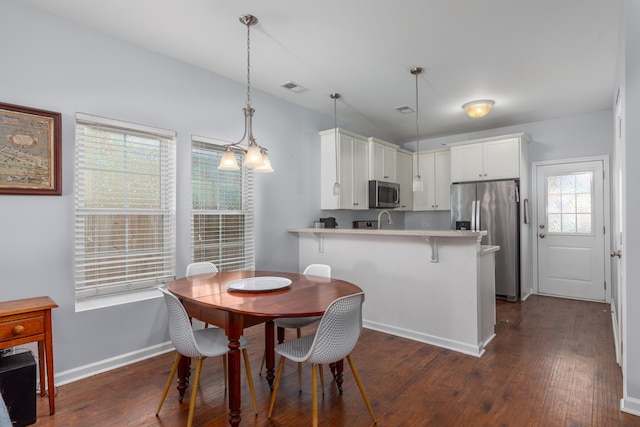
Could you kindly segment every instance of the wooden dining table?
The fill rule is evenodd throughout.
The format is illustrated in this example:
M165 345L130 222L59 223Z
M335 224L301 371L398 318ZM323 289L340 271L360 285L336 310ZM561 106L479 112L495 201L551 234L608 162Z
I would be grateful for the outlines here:
M358 286L343 280L285 272L263 271L230 271L224 272L209 273L182 278L170 283L167 288L180 299L189 316L225 329L229 341L228 364L229 408L229 424L236 427L241 422L241 356L239 340L243 333L244 329L265 322L265 341L267 378L269 385L273 386L275 361L274 350L275 344L273 319L284 317L322 316L327 308L335 299L363 291ZM235 285L242 282L237 281L256 277L272 277L289 279L292 283L275 290L256 290L252 289L238 290L230 289L229 284ZM184 357L178 372L179 380L178 388L182 397L186 388L190 360Z

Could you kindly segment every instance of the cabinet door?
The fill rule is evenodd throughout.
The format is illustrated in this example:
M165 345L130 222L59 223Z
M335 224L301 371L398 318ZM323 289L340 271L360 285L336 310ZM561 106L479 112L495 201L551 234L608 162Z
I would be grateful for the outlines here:
M451 180L450 167L451 169L450 151L441 151L435 153L435 210L450 210L450 188Z
M369 172L368 168L369 158L369 152L368 141L357 139L353 139L353 156L352 169L353 197L351 209L364 210L369 209L368 202L368 182Z
M423 153L419 155L419 175L421 176L423 184L423 191L413 193L413 210L418 211L435 210L435 157L434 153ZM414 170L418 170L417 154L414 158Z
M391 182L397 182L396 160L397 150L391 147L385 146L384 149L384 169L383 180Z
M352 209L354 194L353 167L353 156L354 138L346 135L340 134L339 153L338 161L340 173L339 174L339 182L341 187L340 202L338 208L341 209Z
M519 174L520 154L518 137L509 139L493 141L483 143L484 147L483 175L483 179L497 179L518 178Z
M370 154L370 179L383 181L396 182L396 149L376 142L372 142L369 146Z
M413 156L410 154L398 151L396 154L397 174L397 180L400 185L400 207L395 210L413 210L413 196L412 185L413 175L412 170Z
M451 182L479 181L483 179L483 144L471 144L451 147L450 153L451 175Z

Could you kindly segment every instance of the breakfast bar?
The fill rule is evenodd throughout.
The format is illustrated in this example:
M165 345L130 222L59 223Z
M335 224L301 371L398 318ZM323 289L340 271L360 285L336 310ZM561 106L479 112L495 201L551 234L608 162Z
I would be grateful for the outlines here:
M499 246L484 246L479 243L487 231L410 230L337 229L291 228L287 231L298 235L300 268L313 263L331 264L333 277L358 283L367 296L363 309L363 326L372 329L480 357L495 334L495 282L494 255Z

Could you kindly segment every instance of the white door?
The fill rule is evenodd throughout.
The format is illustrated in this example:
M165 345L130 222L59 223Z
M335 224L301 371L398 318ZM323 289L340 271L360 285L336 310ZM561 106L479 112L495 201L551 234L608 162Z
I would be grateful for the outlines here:
M538 293L582 299L605 301L604 232L603 224L604 210L604 195L603 160L536 166L537 209Z

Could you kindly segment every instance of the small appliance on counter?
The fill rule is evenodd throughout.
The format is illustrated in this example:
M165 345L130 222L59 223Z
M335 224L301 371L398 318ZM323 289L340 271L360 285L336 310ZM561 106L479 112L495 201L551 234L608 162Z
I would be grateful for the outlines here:
M338 225L336 221L336 218L332 217L329 217L325 218L320 218L320 222L324 224L324 228L337 228Z
M358 221L353 221L353 228L356 229L377 229L378 227L378 222L377 220L367 221L360 220Z

